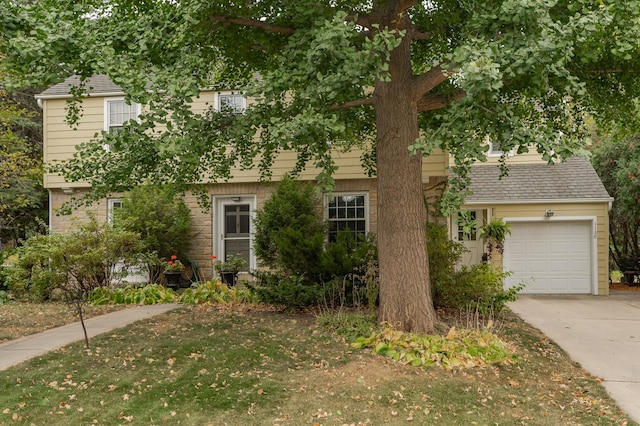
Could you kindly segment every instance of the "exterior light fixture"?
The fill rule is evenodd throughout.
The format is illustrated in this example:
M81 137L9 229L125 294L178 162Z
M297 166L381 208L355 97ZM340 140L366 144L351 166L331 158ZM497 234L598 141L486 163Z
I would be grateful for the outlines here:
M554 215L554 211L550 209L547 209L545 212L545 216L550 218L551 217Z

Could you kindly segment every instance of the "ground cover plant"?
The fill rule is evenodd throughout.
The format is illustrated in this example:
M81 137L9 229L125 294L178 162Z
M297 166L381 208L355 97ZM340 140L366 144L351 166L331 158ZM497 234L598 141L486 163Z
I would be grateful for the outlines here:
M541 334L516 318L506 316L500 328L502 336L518 354L518 363L466 369L421 368L394 362L389 358L375 355L368 350L354 349L341 337L317 326L315 317L307 314L280 314L255 305L253 310L227 305L198 305L185 307L94 338L92 351L88 353L77 343L0 373L0 424L177 424L212 425L259 424L280 425L407 424L505 424L552 425L631 424L608 397L596 379L586 374Z

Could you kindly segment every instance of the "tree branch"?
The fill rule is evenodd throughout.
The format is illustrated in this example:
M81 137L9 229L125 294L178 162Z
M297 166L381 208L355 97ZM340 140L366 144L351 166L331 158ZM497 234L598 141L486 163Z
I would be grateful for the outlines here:
M447 80L452 73L451 70L442 67L442 64L438 64L425 73L418 76L414 79L412 91L416 100L420 98L431 90ZM448 63L444 64L448 66Z
M256 20L257 19L243 18L230 17L219 15L213 15L207 21L214 22L218 22L224 24L231 24L235 25L251 27L261 29L265 31L274 33L291 34L295 33L296 30L294 28L284 27L279 26L270 24L264 21Z
M400 13L404 13L409 9L417 4L419 2L416 0L400 0L397 11Z
M362 98L364 99L359 99L340 104L333 105L329 107L329 110L339 110L348 109L354 107L361 106L374 105L374 101L373 98Z
M370 29L372 24L370 16L366 15L361 15L353 16L355 15L351 15L344 18L348 22L352 22L356 24L365 28Z
M412 39L415 40L428 40L432 38L432 34L419 31L412 31L411 34Z
M441 94L429 94L424 96L419 100L417 104L417 108L419 112L424 112L444 108L449 105L453 101L462 100L466 95L465 91L460 90L455 92L452 94L443 95Z

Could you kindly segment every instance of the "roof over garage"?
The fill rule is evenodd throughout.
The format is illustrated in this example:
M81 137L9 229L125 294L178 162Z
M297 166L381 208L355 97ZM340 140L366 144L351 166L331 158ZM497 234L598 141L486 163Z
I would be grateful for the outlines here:
M465 204L503 203L508 202L516 203L523 202L549 201L568 202L588 201L593 202L609 202L613 200L607 192L599 177L588 159L581 156L575 156L563 162L551 165L544 163L520 164L513 164L508 166L508 176L500 177L500 170L498 166L485 164L472 166L470 174L472 195L466 197Z

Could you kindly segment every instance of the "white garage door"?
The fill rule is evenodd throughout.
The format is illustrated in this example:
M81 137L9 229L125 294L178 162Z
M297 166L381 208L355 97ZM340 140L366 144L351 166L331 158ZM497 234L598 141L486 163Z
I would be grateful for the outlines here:
M507 288L524 281L527 285L521 293L542 294L585 294L592 293L591 260L592 225L590 221L549 221L545 222L511 223L511 234L506 238L504 254L504 270L513 272L506 282Z

